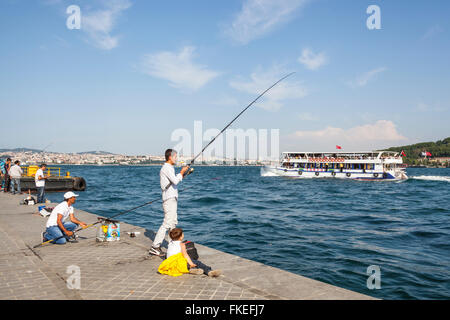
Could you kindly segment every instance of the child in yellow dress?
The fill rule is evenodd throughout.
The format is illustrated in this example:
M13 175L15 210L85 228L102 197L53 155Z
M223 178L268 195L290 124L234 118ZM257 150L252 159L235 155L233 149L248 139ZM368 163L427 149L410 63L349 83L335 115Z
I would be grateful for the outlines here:
M192 261L187 252L185 243L182 242L184 238L183 230L180 228L174 228L169 233L170 238L172 239L169 243L166 255L167 257L161 264L158 269L158 273L174 276L179 276L185 273L195 274L200 275L204 273L212 277L216 277L221 274L221 270L214 270L197 260Z

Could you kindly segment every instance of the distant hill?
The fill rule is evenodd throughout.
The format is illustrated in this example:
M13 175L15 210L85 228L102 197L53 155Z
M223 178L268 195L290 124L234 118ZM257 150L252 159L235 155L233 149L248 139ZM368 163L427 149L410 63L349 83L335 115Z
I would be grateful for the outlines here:
M16 148L12 149L0 149L0 152L29 152L38 153L42 152L42 150L27 148Z
M76 154L88 154L105 155L114 155L114 153L112 153L104 151L88 151L86 152L79 152Z
M433 157L450 157L450 137L434 142L426 142L403 146L389 148L384 150L391 151L401 152L403 150L406 155L405 163L409 163L413 160L422 158L421 153L426 151L431 153Z
M0 149L0 152L26 152L41 153L43 150L27 148L20 148L8 149L4 148L6 149ZM112 153L104 151L88 151L86 152L79 152L76 154L84 155L82 154L87 154L106 155L114 155L114 153ZM51 153L56 153L54 152L46 151L44 152Z

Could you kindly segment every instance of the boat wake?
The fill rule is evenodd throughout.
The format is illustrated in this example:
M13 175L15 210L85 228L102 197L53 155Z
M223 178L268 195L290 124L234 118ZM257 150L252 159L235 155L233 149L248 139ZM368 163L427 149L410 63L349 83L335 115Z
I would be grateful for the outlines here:
M264 177L273 177L278 176L277 174L267 171L263 172L262 170L261 172L261 176Z
M427 176L421 175L423 176L412 176L408 178L420 180L437 181L441 181L450 182L450 177L446 176Z

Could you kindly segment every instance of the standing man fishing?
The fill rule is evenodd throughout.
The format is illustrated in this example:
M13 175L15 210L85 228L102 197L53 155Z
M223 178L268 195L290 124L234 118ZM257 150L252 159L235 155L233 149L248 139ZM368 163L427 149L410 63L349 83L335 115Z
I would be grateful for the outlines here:
M168 230L174 229L178 223L177 216L177 211L178 193L177 186L183 179L183 177L189 168L189 165L182 168L179 174L175 175L175 171L174 166L177 161L177 152L172 149L167 149L165 152L165 162L160 171L160 184L162 192L162 196L164 215L164 219L154 239L153 244L149 250L149 254L160 256L164 255L160 247Z
M47 166L45 163L41 164L39 169L36 171L35 176L35 183L37 191L37 203L45 203L45 181L51 176L49 175L44 175L44 171L46 170Z

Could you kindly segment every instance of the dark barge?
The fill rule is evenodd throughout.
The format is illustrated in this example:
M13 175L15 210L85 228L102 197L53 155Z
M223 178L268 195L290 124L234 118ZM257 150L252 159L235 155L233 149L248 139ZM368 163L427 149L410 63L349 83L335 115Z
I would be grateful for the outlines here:
M76 191L84 191L86 188L86 180L82 177L72 177L68 171L62 174L61 173L61 168L55 167L47 167L44 173L46 175L50 175L45 184L45 191L48 192ZM22 192L28 192L28 190L34 192L36 191L35 180L35 174L38 168L37 166L23 166L22 169L24 173L20 179L21 187Z

